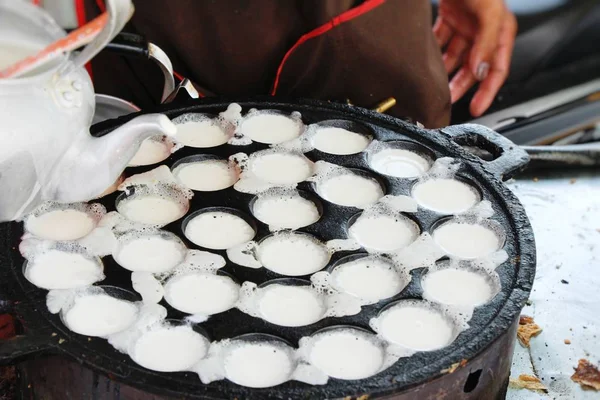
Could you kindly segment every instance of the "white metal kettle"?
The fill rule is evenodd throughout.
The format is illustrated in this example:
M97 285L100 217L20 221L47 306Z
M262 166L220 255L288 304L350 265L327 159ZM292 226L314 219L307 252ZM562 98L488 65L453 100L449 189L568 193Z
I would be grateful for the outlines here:
M72 202L89 200L99 195L117 179L144 139L159 134L174 135L175 127L164 115L150 114L138 117L102 138L91 137L89 130L94 112L95 102L92 81L83 66L105 46L123 27L132 14L133 8L130 0L108 0L106 6L110 16L105 27L92 42L76 55L64 55L22 77L13 79L0 79L0 221L16 220L45 201ZM66 34L45 11L24 1L0 0L0 69L24 56L33 53Z

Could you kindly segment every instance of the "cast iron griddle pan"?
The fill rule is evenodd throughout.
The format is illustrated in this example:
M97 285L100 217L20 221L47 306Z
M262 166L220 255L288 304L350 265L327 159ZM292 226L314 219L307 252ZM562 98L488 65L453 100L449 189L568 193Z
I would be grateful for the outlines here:
M326 386L313 386L293 381L271 388L261 389L245 388L224 380L204 385L194 373L157 373L136 365L127 355L118 352L103 339L85 337L69 331L61 322L58 316L49 313L45 304L46 291L37 288L23 278L22 269L24 261L18 251L18 244L23 231L21 223L0 224L1 256L0 293L4 306L10 306L25 327L26 335L4 343L0 352L0 362L7 363L33 353L58 353L73 357L85 365L127 384L160 394L196 398L229 399L263 399L338 398L366 393L376 397L397 393L440 376L442 370L464 359L472 359L508 330L520 313L531 289L535 271L535 247L533 233L523 207L502 182L526 166L528 159L526 153L506 139L485 127L474 125L453 126L439 130L427 130L391 117L352 106L308 100L290 100L267 97L249 99L203 99L194 101L185 106L162 106L141 113L161 112L172 118L191 112L218 114L232 102L240 103L246 113L250 108L281 110L285 112L299 111L305 124L334 119L353 121L359 127L369 129L373 137L381 141L408 140L426 147L436 158L447 156L462 160L462 166L457 176L480 190L484 199L490 200L496 213L492 218L504 227L506 235L505 249L509 256L509 260L497 268L501 281L501 292L487 304L476 309L467 329L448 347L432 352L421 352L399 361L391 367L368 379L353 381L330 379ZM233 309L213 316L201 325L214 341L249 333L264 333L276 335L296 346L299 339L327 326L347 324L369 329L368 322L387 304L395 300L421 297L420 276L424 270L416 269L408 286L397 296L363 308L358 315L336 318L327 318L309 326L294 328L276 326ZM360 210L334 205L322 200L323 216L316 224L298 230L312 234L323 240L347 237L347 221ZM190 211L213 206L232 207L252 216L249 203L253 196L230 189L214 192L195 192ZM248 146L222 146L206 149L182 148L163 163L169 166L181 158L195 154L213 154L225 158L239 152L251 153L269 147L255 143ZM263 268L256 270L228 263L224 270L241 282L249 280L259 284L281 276ZM98 284L118 286L132 291L130 272L120 267L109 256L104 258L106 279ZM335 156L313 150L305 155L312 160L323 160L353 168L368 169L365 155ZM412 181L395 179L378 175L388 194L409 194ZM414 216L423 231L428 231L442 216L420 209ZM128 116L98 124L93 129L97 136L104 135L133 117ZM485 161L464 150L462 146L477 146L497 157L492 161ZM182 238L189 248L198 248L184 237L181 226L183 218L165 227ZM256 220L257 240L269 234L267 227ZM181 318L186 315L173 309L164 300L160 303L168 308L169 318ZM113 211L117 193L99 201ZM131 168L128 174L152 170L155 166ZM334 253L329 265L352 252ZM312 192L310 184L303 182L297 188Z

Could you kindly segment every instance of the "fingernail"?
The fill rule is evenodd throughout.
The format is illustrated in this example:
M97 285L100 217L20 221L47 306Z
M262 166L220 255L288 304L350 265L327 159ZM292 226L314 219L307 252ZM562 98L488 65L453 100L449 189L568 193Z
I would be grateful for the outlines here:
M489 63L485 62L481 62L477 67L476 78L480 81L484 80L487 76L489 71Z

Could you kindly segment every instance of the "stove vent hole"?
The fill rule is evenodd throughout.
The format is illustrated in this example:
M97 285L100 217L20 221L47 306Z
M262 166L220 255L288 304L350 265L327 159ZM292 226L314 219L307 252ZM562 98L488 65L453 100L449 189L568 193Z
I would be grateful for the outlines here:
M470 373L465 383L463 391L466 393L469 393L473 391L478 385L482 370L480 369Z

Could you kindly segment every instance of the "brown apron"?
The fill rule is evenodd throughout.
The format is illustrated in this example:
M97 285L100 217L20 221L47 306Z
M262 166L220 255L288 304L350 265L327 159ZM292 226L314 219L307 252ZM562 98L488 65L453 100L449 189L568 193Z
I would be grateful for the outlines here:
M211 94L232 95L272 94L340 101L351 100L356 106L371 107L390 96L399 101L388 113L401 117L409 117L431 128L443 126L449 122L450 102L447 76L431 30L431 6L428 0L174 0L139 0L135 2L136 11L127 29L144 35L168 54L176 72L190 79ZM96 91L121 97L144 107L158 103L161 92L161 75L156 67L145 61L130 59L105 52L94 60L92 68ZM91 19L101 11L97 0L85 0L86 19Z

